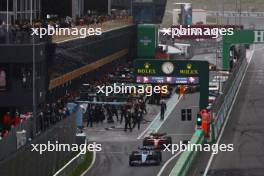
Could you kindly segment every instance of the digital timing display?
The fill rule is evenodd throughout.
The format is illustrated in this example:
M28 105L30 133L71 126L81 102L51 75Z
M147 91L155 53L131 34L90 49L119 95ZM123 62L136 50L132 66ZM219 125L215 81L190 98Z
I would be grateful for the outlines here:
M156 76L137 76L136 81L138 83L156 83L161 84L159 83L170 84L189 84L194 85L199 84L199 77L172 77Z

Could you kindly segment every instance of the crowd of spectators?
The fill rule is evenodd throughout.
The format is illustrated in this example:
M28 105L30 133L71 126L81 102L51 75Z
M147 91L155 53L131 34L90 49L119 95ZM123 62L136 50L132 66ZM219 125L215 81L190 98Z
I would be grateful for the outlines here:
M8 24L7 26L6 22L0 20L0 43L19 43L17 44L24 43L28 43L32 42L32 35L31 37L32 32L32 28L35 28L42 27L43 24L41 22L37 21L36 21L32 24L27 20L21 21L17 21L13 24ZM41 39L35 37L35 40L40 41L48 39L46 38Z
M132 62L128 62L126 63L119 63L118 67L111 69L107 73L93 79L87 79L84 83L84 85L89 85L87 86L83 86L83 89L86 89L85 93L88 89L90 93L95 93L97 90L97 86L110 85L113 83L123 82L121 83L128 82L132 83L132 72L133 74L132 67ZM120 79L121 77L122 79L122 80Z
M50 26L61 28L69 28L74 26L91 25L102 25L104 22L109 21L120 19L127 19L128 17L128 12L126 11L119 11L115 12L115 11L110 15L102 14L92 11L88 11L87 14L86 14L81 17L77 17L75 21L71 18L70 17L46 19L34 20L32 25L29 20L16 21L12 24L8 24L4 21L0 20L0 43L28 43L32 41L32 28L46 28ZM40 41L45 41L50 40L50 36L45 36L47 37L41 38L35 37L35 40Z
M14 111L16 112L9 112L9 111L3 114L0 125L1 125L0 128L0 137L2 138L8 135L12 127L14 127L18 126L21 122L22 121L31 115L27 113L28 114L19 114L21 113L17 110Z
M87 26L94 25L101 25L105 22L110 21L122 19L127 19L129 17L128 12L124 10L122 11L114 11L110 14L112 15L102 14L98 13L94 11L90 11L90 9L85 15L79 18L78 16L76 20L76 25L89 25Z
M44 131L51 126L55 124L65 118L70 114L68 109L67 108L67 104L68 100L66 99L59 99L57 102L49 103L42 105L42 106L38 114L37 115L37 132L41 132Z
M31 42L32 38L31 36L32 28L38 28L42 27L47 28L48 26L59 27L72 27L78 25L102 25L104 22L111 21L118 19L124 19L128 18L128 11L113 11L111 15L102 14L92 11L88 11L86 15L76 19L74 24L72 19L68 17L64 18L57 19L35 20L32 25L29 20L17 21L12 24L7 25L5 21L0 20L0 43L22 43ZM66 107L67 101L74 99L74 95L67 94L66 96L54 102L50 102L43 105L38 109L37 118L37 132L45 131L49 127L67 116L70 113ZM20 112L16 109L15 112L5 112L1 119L0 133L1 137L6 137L12 128L12 127L19 126L23 120L32 117L32 113ZM21 79L23 88L27 88L32 85L31 75L31 71L27 70L23 71ZM98 85L106 82L109 78L106 74L103 79L99 79L91 81L91 85L97 86ZM116 114L114 108L113 111L110 107L106 107L106 112ZM2 80L1 85L5 83ZM2 71L0 75L4 75Z
M68 116L70 113L67 107L67 103L73 100L77 95L73 92L74 93L68 93L64 96L60 98L56 101L50 102L40 105L40 106L37 111L36 126L36 131L38 134L44 131L50 127ZM33 113L31 112L20 112L16 109L14 112L10 111L5 112L1 118L0 116L0 139L8 135L11 129L18 126L24 121L29 119L32 118Z

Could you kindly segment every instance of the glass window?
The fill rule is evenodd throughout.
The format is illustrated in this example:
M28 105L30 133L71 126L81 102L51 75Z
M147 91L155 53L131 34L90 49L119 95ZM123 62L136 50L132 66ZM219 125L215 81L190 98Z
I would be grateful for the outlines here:
M0 91L2 91L6 90L7 86L7 77L6 70L4 68L0 68Z

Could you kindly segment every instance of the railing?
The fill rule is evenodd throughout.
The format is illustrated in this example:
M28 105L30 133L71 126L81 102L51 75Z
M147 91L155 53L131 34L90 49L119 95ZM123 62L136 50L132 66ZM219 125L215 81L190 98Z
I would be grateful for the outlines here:
M13 132L15 133L11 136L14 143L3 143L3 148L1 148L0 154L5 153L7 157L0 161L0 175L17 176L15 175L40 176L45 176L53 174L57 170L64 165L64 162L69 160L73 156L73 152L67 152L55 151L46 153L41 156L41 161L39 158L41 153L32 151L31 152L32 148L31 144L46 144L50 141L55 143L55 141L62 142L66 144L76 144L76 111L77 110L73 109L72 114L57 123L39 134L32 140L27 140L27 143L14 151L15 152L10 152L9 148L16 147L17 143L16 131ZM31 125L31 120L26 121ZM16 168L12 169L15 164ZM22 130L21 126L18 130ZM25 165L25 157L27 161ZM2 141L1 140L0 145L2 145ZM32 127L30 125L28 129Z
M28 140L30 137L31 139L33 138L32 133L33 135L32 123L33 117L31 117L29 118L24 120L17 126L16 127L12 126L7 136L3 137L0 141L0 161L5 158L14 153L21 147L23 147L26 143L30 142ZM18 142L17 132L22 132L20 131L25 131L25 135L26 139L25 143L18 143L19 141ZM48 128L42 131L39 131L38 135L44 133L55 126L63 120L62 120L51 126ZM70 109L70 113L68 117L69 117L73 116L76 112L77 110L78 109L74 107Z
M218 16L233 17L240 17L238 16L245 17L262 17L263 19L264 15L264 12L243 12L239 13L241 12L229 11L223 11L225 12L219 11L207 11L207 15L210 16Z
M214 121L213 123L214 127L212 128L214 133L214 139L217 139L219 133L222 128L223 124L227 118L228 112L229 111L234 100L235 95L238 90L238 89L243 77L244 72L245 73L248 63L246 58L243 58L239 60L239 61L233 72L223 86L223 94L219 96L216 100L216 101L212 108L212 117Z
M212 130L211 135L213 138L213 143L217 138L219 133L226 119L226 118L234 100L235 95L237 92L242 79L248 65L248 61L246 57L242 56L238 62L232 73L227 80L224 85L223 90L224 93L218 97L215 103L212 108L212 117L214 120L212 124L211 129ZM198 153L199 152L191 151L184 151L181 155L176 164L172 170L170 174L170 176L187 176L193 162ZM191 144L202 144L205 142L204 139L203 134L201 130L197 130L193 136L191 140Z
M75 28L79 29L84 28L102 28L102 32L106 32L106 31L118 28L125 27L129 25L133 24L133 18L131 17L129 17L125 19L118 19L104 22L102 25L92 25L76 26ZM60 43L66 41L75 39L80 38L80 35L61 35L56 35L52 36L52 42L56 43Z
M11 31L12 27L9 31L10 32L5 31L3 35L0 35L0 43L1 45L8 44L6 45L15 44L32 44L34 42L35 44L40 43L47 42L51 40L51 37L46 35L41 38L37 36L34 37L32 36L30 31L26 31L20 30L19 31L15 30Z

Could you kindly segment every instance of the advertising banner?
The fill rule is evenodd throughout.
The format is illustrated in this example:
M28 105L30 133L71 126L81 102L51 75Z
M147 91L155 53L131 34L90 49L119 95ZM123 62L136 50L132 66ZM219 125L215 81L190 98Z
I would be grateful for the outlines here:
M137 55L139 58L142 57L151 57L153 58L155 54L155 50L157 45L157 27L156 25L148 24L150 25L144 24L145 25L141 24L143 25L138 25L137 42Z
M209 88L208 90L209 82L209 65L207 61L193 61L177 60L155 59L138 59L134 61L134 72L135 82L139 83L143 83L150 84L148 83L159 84L165 84L188 85L200 85L200 108L207 108L208 104L208 100Z

